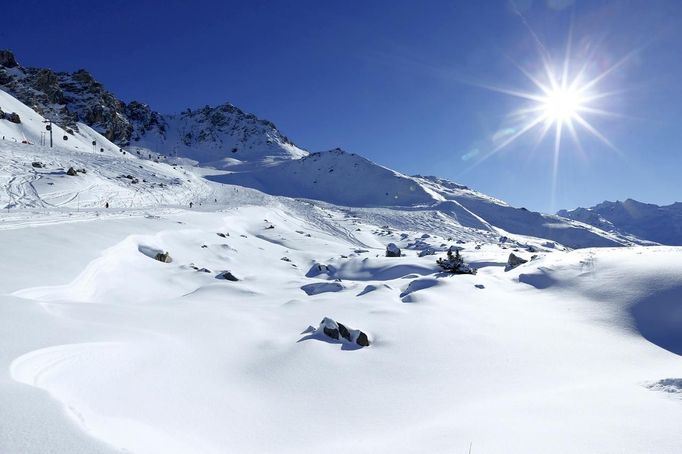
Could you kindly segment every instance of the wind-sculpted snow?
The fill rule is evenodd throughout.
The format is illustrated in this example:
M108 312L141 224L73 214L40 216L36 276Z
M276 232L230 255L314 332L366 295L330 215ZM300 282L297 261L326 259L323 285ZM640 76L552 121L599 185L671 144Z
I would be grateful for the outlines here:
M335 282L323 282L319 283L314 283L303 285L301 288L306 294L310 296L328 292L338 292L343 290L344 288L341 283Z
M663 321L663 306L674 307L682 269L678 248L620 248L569 252L542 247L543 240L518 237L502 243L481 233L447 239L441 233L451 220L435 217L429 230L414 217L395 222L402 230L371 222L370 207L357 216L342 208L242 192L220 210L160 210L120 217L73 212L81 221L0 229L5 260L0 263L0 366L1 451L26 454L90 452L179 453L298 453L302 447L349 452L466 452L469 446L485 452L537 453L632 452L678 453L682 445L678 429L682 403L646 389L672 390L678 382L662 379L682 376L680 357L647 341L652 335L638 323L648 319L633 309L639 306L665 329L675 326L675 317ZM454 244L477 275L442 276L434 263ZM539 258L506 273L503 267L511 251L527 240ZM386 245L392 241L406 253L400 257L383 257ZM318 289L340 284L342 291L307 295L301 288ZM433 246L436 255L419 256L414 244ZM240 281L216 280L215 275L228 268ZM174 258L167 264L153 258L162 250ZM545 275L543 288L532 286Z
M546 257L538 263L533 271L527 271L529 267L525 266L519 277L520 281L542 290L562 289L571 291L601 302L603 306L620 314L623 328L634 327L642 336L659 346L682 356L682 279L682 262L676 249L664 247L641 247L633 250L610 249L607 254L599 255L592 251L575 251L559 261L556 257Z
M412 263L401 263L386 257L372 258L357 258L335 259L328 264L322 264L314 263L305 276L310 277L359 281L383 281L399 279L409 275L415 274L422 275L431 274L437 271L435 265L431 266L419 265Z

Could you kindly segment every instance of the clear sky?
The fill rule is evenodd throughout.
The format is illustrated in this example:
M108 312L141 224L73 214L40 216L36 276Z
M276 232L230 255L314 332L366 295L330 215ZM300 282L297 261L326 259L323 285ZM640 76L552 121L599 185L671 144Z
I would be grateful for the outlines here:
M21 64L63 70L87 69L121 99L145 101L155 110L169 113L196 106L229 102L272 121L298 145L315 152L338 146L405 173L436 175L460 182L514 204L543 211L592 205L601 201L631 198L661 204L682 200L682 0L481 0L461 1L347 0L336 2L313 0L279 1L181 1L71 0L63 2L23 0L3 2L0 32L0 48L12 48ZM540 91L527 76L543 78L543 60L549 62L552 72L561 75L568 41L571 45L568 73L570 81L584 67L578 88L602 74L580 101L581 117L602 139L574 120L577 143L565 123L557 158L555 143L557 123L549 124L544 140L538 140L545 122L499 148L546 109L520 116L513 113L539 104L490 87L539 95Z

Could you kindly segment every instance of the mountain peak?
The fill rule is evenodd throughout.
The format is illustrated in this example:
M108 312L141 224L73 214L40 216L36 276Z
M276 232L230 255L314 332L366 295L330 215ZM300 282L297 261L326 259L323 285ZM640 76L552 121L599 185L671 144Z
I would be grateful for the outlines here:
M57 125L78 132L79 122L90 126L120 147L130 147L141 153L150 151L162 154L184 156L202 163L213 163L221 165L273 159L288 159L305 156L307 152L297 147L269 121L243 111L229 102L214 106L207 105L194 109L188 109L176 115L162 115L145 104L137 101L125 103L110 92L86 69L80 69L74 72L60 72L42 68L26 68L18 65L13 53L4 49L0 53L0 88ZM19 70L9 70L15 67Z
M0 50L0 66L8 68L13 68L19 66L16 60L13 52L9 50Z
M646 240L669 245L682 245L682 203L677 203L666 206L661 206L654 204L641 202L627 197L624 201L602 202L590 208L578 208L568 211L563 209L557 213L561 216L583 222L608 231L613 231L626 235L631 235Z

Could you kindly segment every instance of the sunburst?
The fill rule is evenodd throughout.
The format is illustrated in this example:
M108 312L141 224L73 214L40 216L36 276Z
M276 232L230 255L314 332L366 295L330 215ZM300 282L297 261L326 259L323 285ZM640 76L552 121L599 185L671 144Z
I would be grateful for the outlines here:
M603 90L605 79L624 64L633 54L628 55L606 69L591 76L589 69L596 66L591 60L594 54L583 59L571 59L570 33L565 57L554 65L545 48L541 46L540 59L541 63L539 72L534 73L519 65L514 64L528 80L533 89L529 91L502 88L486 85L482 87L513 96L524 101L522 106L509 114L507 120L513 123L512 127L505 128L503 138L494 140L491 149L480 158L472 167L477 165L532 131L538 131L535 143L535 148L549 136L553 135L552 205L554 201L560 153L566 136L570 136L576 148L583 152L579 135L586 133L620 154L618 150L606 136L594 125L594 116L619 116L598 105L603 99L617 93ZM572 72L571 63L579 69Z

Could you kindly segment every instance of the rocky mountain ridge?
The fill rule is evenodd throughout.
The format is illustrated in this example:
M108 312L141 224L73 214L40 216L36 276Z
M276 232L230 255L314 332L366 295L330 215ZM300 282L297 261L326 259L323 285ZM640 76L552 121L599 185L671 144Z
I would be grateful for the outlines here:
M85 123L119 146L148 149L161 154L172 154L188 157L202 163L216 161L226 157L242 160L259 159L272 156L280 158L300 157L306 155L305 151L297 147L270 122L243 111L230 103L186 110L181 113L168 115L152 110L150 106L138 101L124 102L109 91L90 73L83 69L72 72L60 72L44 68L25 67L19 64L13 53L7 50L0 50L0 88L66 130L78 131L77 122Z

